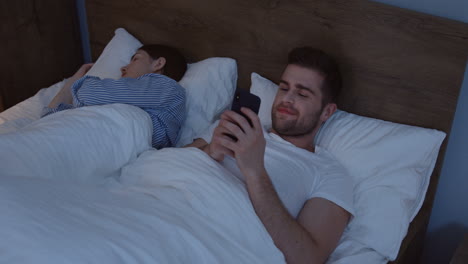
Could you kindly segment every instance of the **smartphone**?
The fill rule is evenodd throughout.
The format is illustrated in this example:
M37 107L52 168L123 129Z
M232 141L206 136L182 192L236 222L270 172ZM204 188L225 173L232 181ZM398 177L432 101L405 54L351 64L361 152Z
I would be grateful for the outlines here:
M257 114L258 114L260 106L261 100L259 97L245 90L237 89L234 95L234 97L232 103L231 110L245 117L251 126L253 126L252 122L248 116L241 112L241 107L246 107L250 109ZM225 134L235 141L237 141L236 137L230 134Z
M231 110L245 117L249 122L252 127L252 123L250 119L245 114L240 111L241 107L246 107L250 109L257 114L258 114L260 106L261 100L259 97L245 90L237 89L233 98Z

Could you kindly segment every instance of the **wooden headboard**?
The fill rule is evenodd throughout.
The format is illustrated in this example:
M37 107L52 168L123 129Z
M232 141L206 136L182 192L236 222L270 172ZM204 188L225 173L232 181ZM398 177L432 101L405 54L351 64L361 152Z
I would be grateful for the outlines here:
M0 112L32 96L40 89L51 85L73 74L83 62L81 48L80 36L74 0L65 0L61 1L51 0L34 1L24 0L16 1L0 1L0 19L2 27L1 36L2 46L2 62L0 66Z
M466 24L364 0L331 0L327 1L309 0L291 0L287 1L273 0L205 0L201 1L183 0L86 0L93 59L97 58L118 27L123 27L146 44L157 43L169 44L178 48L192 61L215 56L231 57L237 59L239 74L238 86L247 90L250 85L250 72L257 72L272 80L278 80L285 65L288 51L297 46L307 45L319 48L335 56L341 65L344 76L345 88L339 100L339 108L353 113L406 124L438 129L449 134L468 55L468 25ZM412 224L400 252L397 263L417 263L430 213L446 144L444 142L431 182L425 203L422 209Z

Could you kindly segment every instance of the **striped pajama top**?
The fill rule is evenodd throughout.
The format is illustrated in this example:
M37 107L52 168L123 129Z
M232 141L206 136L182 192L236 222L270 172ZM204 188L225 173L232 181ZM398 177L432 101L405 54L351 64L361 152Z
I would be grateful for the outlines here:
M73 105L60 103L56 108L45 108L43 114L45 116L60 111L79 107L117 103L127 104L139 107L150 115L153 127L152 146L157 149L167 147L174 146L177 140L180 129L183 124L186 115L185 110L185 90L174 80L166 76L159 74L150 73L137 78L103 79L93 76L85 76L76 81L71 87L73 100Z

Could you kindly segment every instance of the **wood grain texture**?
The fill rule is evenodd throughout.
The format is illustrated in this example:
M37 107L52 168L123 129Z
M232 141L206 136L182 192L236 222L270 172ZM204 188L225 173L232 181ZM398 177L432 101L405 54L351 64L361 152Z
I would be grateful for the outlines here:
M359 0L331 0L327 1L311 0L256 0L202 0L198 1L184 0L87 0L87 11L93 57L97 58L118 27L124 27L144 43L163 43L177 47L192 61L215 56L223 56L235 58L238 64L239 77L238 86L247 90L250 85L250 73L256 72L274 81L278 80L286 62L287 54L293 47L305 45L319 48L335 56L340 63L344 77L345 87L339 99L340 108L357 114L405 124L437 129L449 133L468 56L468 25L463 23L369 1ZM446 146L444 142L423 207L411 226L396 263L417 263L426 229Z
M17 1L0 1L0 11L2 54L2 63L0 67L0 98L3 98L3 106L7 108L35 94L40 88L47 87L73 74L82 62L82 56L80 40L75 12L75 0L19 0Z

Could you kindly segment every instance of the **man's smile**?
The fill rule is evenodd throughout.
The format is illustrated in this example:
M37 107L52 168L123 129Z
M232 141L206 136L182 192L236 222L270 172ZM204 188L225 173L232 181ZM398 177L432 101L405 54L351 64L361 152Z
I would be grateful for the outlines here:
M298 112L294 110L294 109L282 106L278 106L280 107L277 107L277 112L282 114L289 115L296 115L297 113Z

